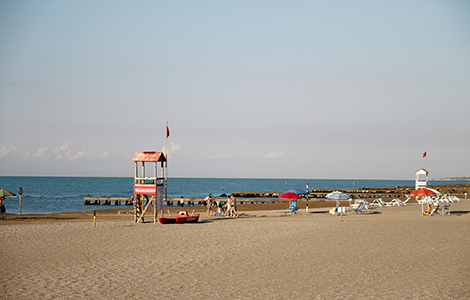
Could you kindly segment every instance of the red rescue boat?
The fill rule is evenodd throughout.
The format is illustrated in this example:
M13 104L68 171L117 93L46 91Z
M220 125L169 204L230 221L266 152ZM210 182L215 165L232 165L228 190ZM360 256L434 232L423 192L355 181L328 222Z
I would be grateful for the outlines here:
M198 214L190 216L188 215L187 211L180 211L178 215L174 217L172 216L159 218L159 222L162 224L187 223L194 223L198 222L198 221L200 214Z

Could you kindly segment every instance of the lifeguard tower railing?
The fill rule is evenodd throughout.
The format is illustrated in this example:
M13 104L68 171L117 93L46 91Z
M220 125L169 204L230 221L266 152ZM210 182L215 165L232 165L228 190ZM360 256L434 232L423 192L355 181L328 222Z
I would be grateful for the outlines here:
M144 151L142 152L137 152L132 159L135 163L134 190L134 194L133 198L134 202L134 221L138 223L143 222L145 213L149 206L154 210L154 222L157 222L157 210L162 208L165 180L165 167L164 162L166 162L166 158L162 152L148 151ZM146 173L145 163L148 163L153 161L153 177L147 177L145 171ZM158 162L160 162L160 176L158 176ZM141 164L141 174L139 177L139 161ZM146 204L143 202L147 200ZM154 204L152 207L152 201Z

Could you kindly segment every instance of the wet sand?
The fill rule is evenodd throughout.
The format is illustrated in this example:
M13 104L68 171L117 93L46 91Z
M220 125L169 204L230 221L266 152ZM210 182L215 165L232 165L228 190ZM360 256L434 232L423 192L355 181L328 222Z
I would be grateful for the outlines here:
M470 226L470 200L451 204L452 212L450 216L420 216L421 204L411 204L405 207L374 208L361 214L352 213L341 218L327 213L328 208L312 208L308 214L304 209L295 215L275 214L287 206L275 207L264 204L257 211L253 205L239 206L240 218L205 217L205 211L199 224L153 225L153 217L149 216L145 224L134 224L130 208L97 211L97 227L93 227L92 211L44 215L7 216L7 220L0 222L2 245L0 249L1 264L0 273L2 299L204 299L321 299L332 298L363 299L470 299L470 239L468 233Z

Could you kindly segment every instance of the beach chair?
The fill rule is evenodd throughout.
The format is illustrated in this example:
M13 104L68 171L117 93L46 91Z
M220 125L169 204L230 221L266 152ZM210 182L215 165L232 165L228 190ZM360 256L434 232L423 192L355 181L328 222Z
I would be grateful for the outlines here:
M427 216L431 216L435 213L439 213L441 209L440 209L439 205L435 206L427 215Z
M290 215L292 213L296 214L298 209L300 208L296 206L296 200L295 199L291 201L290 205L285 211L277 212L276 215L280 215L282 213L288 214Z
M361 200L362 203L364 203L364 207L365 209L369 209L371 206L371 204L366 200Z
M439 200L440 202L447 203L452 203L453 201L454 200L446 195L443 195Z
M435 201L432 197L427 196L423 196L422 198L417 200L418 203L420 204L424 204L436 202Z
M449 205L445 205L440 209L439 213L443 216L446 214L450 215L450 203Z
M376 199L375 199L372 204L373 205L377 205L381 207L386 206L385 202L380 198Z
M366 206L364 202L362 203L358 206L355 209L354 207L351 209L347 210L348 213L353 211L356 212L356 215L359 211L362 215L362 211L365 207Z
M371 204L366 200L360 199L362 200L355 200L355 202L352 206L353 208L357 208L358 207L362 204L363 204L365 209L369 209L371 206Z
M403 206L404 206L407 204L399 199L395 199L397 198L394 199L391 201L392 205Z
M405 206L406 204L411 198L409 195L405 201L402 201L402 202Z
M293 212L295 215L298 209L299 211L299 207L296 206L296 201L298 201L294 199L293 201L292 199L290 206L289 205L288 209L290 212L291 213Z

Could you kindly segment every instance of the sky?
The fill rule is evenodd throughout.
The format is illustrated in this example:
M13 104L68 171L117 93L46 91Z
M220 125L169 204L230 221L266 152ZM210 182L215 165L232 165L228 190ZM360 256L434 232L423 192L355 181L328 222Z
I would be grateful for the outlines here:
M430 178L470 175L470 1L297 1L21 1L3 0L0 6L0 176L134 176L134 152L147 150L166 151L166 121L170 130L168 141L168 177L356 179L394 179L413 180L418 168L427 168Z

